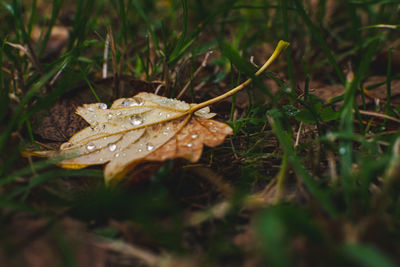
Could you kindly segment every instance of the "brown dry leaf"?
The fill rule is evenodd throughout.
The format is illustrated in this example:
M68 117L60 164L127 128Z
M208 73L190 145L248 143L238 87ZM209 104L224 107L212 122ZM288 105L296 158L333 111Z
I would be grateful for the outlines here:
M142 92L130 98L122 98L115 100L109 109L105 103L86 104L77 108L76 113L89 123L89 127L85 128L74 135L65 143L61 145L59 151L43 151L29 152L24 154L39 156L61 156L63 159L60 164L63 168L82 168L93 165L106 164L104 174L106 183L117 182L122 179L125 175L141 162L152 161L163 161L167 159L184 158L194 162L200 158L202 151L203 145L214 147L222 143L227 135L232 134L232 129L227 125L210 119L216 114L211 113L208 106L224 99L238 92L251 82L250 78L243 83L226 93L200 104L190 104L174 99L163 97L150 93ZM269 60L254 74L259 75L268 67L289 44L281 40Z
M131 98L122 98L115 101L109 109L105 103L86 104L82 107L78 107L76 113L86 120L90 126L80 131L70 138L68 142L62 144L59 151L34 152L33 155L52 156L60 155L68 158L60 163L63 168L82 168L92 165L107 164L104 172L107 184L112 180L118 181L138 164L145 161L162 161L179 157L187 159L193 162L199 160L202 152L203 144L213 147L222 143L227 135L232 134L232 130L228 125L208 119L216 115L209 112L208 106L197 111L193 115L188 112L191 106L185 102L148 93L140 93Z

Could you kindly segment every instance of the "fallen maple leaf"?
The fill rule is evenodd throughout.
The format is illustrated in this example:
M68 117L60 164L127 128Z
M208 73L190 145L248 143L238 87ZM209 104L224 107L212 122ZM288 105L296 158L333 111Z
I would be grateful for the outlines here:
M228 125L209 119L216 114L211 113L208 106L225 98L237 92L250 83L250 78L242 84L221 96L199 104L189 104L175 99L171 99L150 93L142 92L130 98L116 99L109 109L105 103L86 104L77 108L76 113L88 122L90 126L78 132L70 138L68 142L61 145L59 151L36 151L28 154L38 156L60 156L64 158L59 165L64 168L81 168L93 165L106 164L104 174L106 183L119 181L139 163L147 161L162 161L179 157L187 159L193 162L197 161L201 156L203 145L214 147L221 144L227 135L232 134L232 130ZM288 43L281 41L272 56L256 74L257 76L270 65L283 49L287 47Z

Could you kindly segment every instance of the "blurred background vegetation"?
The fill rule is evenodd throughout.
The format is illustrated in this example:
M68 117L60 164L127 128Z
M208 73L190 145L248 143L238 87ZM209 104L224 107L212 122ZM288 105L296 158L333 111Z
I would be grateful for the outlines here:
M396 266L400 261L399 231L400 207L399 191L400 165L399 117L400 101L399 2L395 0L365 1L297 0L258 1L218 0L211 1L71 0L5 0L0 4L0 65L0 266L338 266ZM57 161L21 157L21 150L56 148L85 125L73 112L82 103L100 102L111 103L114 99L147 91L192 102L201 102L221 94L250 77L268 58L279 40L290 41L290 46L266 73L244 91L211 107L218 115L215 119L228 123L235 132L218 148L206 148L200 161L194 164L178 160L140 166L123 184L110 188L104 186L102 167L79 170L63 170L54 165Z

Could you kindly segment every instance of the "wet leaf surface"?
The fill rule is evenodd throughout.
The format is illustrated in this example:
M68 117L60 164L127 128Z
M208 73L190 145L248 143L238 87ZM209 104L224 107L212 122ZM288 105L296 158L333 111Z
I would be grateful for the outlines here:
M208 119L216 115L210 112L208 106L193 113L190 112L191 105L181 101L143 92L133 97L117 99L109 109L105 103L86 104L77 108L76 113L90 125L78 132L65 143L61 145L59 151L41 151L33 152L33 155L44 156L56 156L61 155L69 158L61 161L61 166L65 168L82 168L92 165L107 164L104 171L106 182L113 180L119 181L139 163L149 161L163 161L168 159L181 158L194 162L199 160L204 145L214 147L222 143L227 135L232 134L232 129L225 124Z

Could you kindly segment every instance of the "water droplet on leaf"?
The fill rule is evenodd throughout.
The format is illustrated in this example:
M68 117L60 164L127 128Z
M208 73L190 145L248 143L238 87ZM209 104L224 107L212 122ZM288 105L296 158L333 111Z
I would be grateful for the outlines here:
M128 98L123 101L122 104L125 107L142 106L144 103L143 99L138 97L131 97L133 98Z
M117 145L115 144L109 144L108 147L111 152L115 151L117 147Z
M132 125L137 126L141 125L143 122L144 121L142 117L137 115L134 115L130 117L130 121Z
M107 104L103 103L100 103L98 106L99 108L104 110L107 109Z
M60 147L61 150L67 149L73 146L73 144L69 142L65 142L67 143L63 143Z
M152 151L154 149L154 145L150 143L147 143L146 146L146 150L148 151Z
M89 152L93 151L96 147L95 144L91 143L88 143L86 147L86 148Z

